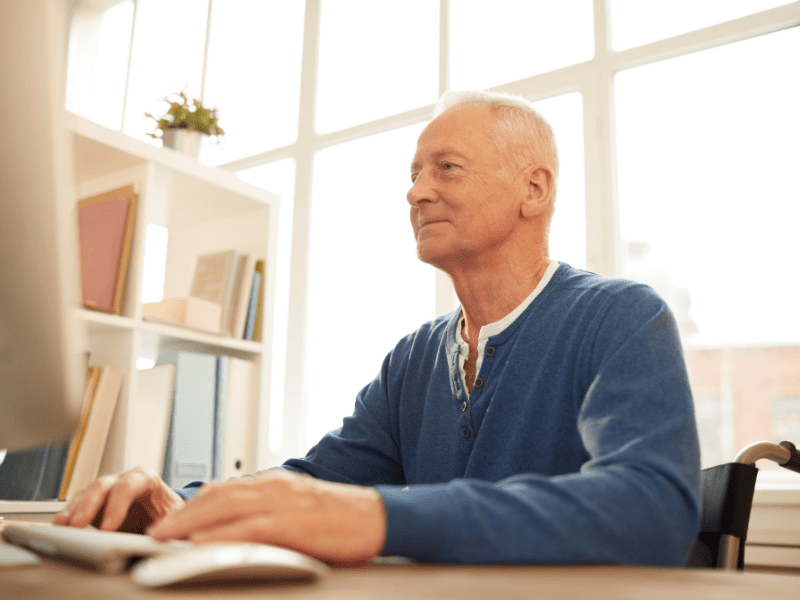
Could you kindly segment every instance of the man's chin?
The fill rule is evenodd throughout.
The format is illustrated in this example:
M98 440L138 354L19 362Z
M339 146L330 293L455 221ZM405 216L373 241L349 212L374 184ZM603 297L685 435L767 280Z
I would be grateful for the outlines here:
M422 262L438 268L443 268L447 261L449 254L443 248L438 248L431 244L417 244L417 258Z

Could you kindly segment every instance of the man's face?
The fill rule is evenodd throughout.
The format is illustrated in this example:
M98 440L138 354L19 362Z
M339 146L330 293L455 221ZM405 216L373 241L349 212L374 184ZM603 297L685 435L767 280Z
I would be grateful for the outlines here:
M509 238L518 222L524 185L521 173L508 176L508 159L501 154L492 138L494 119L491 107L482 105L460 105L446 111L432 121L420 136L411 169L412 186L407 195L419 259L450 272L458 266L467 267L488 258Z

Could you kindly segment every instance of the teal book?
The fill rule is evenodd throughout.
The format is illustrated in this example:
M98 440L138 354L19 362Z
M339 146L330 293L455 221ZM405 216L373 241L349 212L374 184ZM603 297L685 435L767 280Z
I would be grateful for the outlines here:
M218 363L217 356L184 352L158 359L159 364L172 363L176 364L173 406L167 442L163 474L164 481L173 488L179 489L194 481L209 482L213 476L214 462L214 430L216 413L217 375Z
M256 271L253 276L251 292L246 315L243 339L252 341L255 337L256 321L258 306L258 302L260 294L262 277L260 273Z

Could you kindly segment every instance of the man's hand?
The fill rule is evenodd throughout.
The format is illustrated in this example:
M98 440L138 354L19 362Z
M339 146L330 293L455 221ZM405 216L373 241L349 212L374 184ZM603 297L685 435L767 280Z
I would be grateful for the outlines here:
M182 498L166 485L153 470L138 467L123 473L101 477L75 496L54 520L53 524L83 527L92 524L103 530L143 533L145 529L165 516L180 509L185 504Z
M364 562L378 555L382 549L386 530L386 518L382 498L374 488L332 483L275 469L256 476L204 486L184 508L167 516L148 529L147 533L158 539L186 539L198 543L222 541L242 541L272 544L296 550L332 563L347 564Z

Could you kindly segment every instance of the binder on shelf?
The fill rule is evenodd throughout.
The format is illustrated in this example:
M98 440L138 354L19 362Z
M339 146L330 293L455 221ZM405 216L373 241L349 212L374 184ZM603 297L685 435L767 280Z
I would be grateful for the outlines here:
M222 391L222 411L224 416L220 426L218 447L221 453L217 458L219 477L223 480L244 475L253 468L248 459L248 433L253 427L252 409L257 391L253 362L233 357L221 357L226 363L225 381Z
M164 463L173 404L176 364L162 364L149 369L137 371L136 377L134 410L130 417L127 431L131 438L131 465L154 469L157 473L161 473Z
M217 303L195 297L183 297L179 298L169 299L153 303L147 303L143 305L143 320L158 322L216 333L221 331L221 315L222 307Z
M162 364L174 363L176 370L172 412L165 456L163 466L163 478L166 483L174 488L180 488L193 481L209 481L212 475L213 463L213 446L217 368L217 357L212 355L181 352L174 355L160 358L158 362Z
M78 220L83 304L88 308L117 314L121 312L125 285L131 249L138 197L134 192L133 185L124 187L78 201Z
M104 366L98 368L99 374L82 436L77 441L75 457L67 485L64 499L69 500L78 492L87 487L98 475L114 412L121 389L124 371L115 367ZM62 481L62 491L64 486Z

